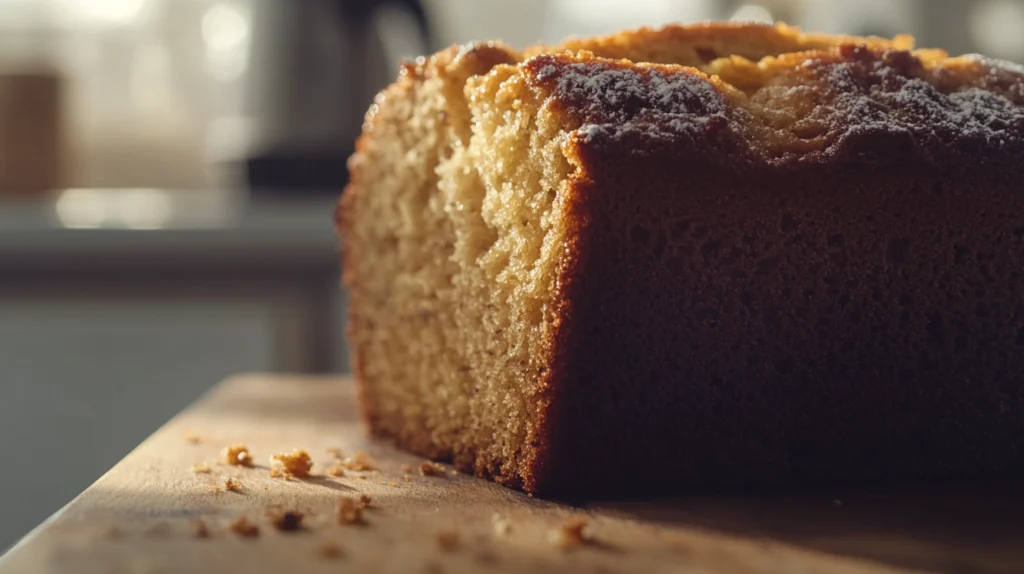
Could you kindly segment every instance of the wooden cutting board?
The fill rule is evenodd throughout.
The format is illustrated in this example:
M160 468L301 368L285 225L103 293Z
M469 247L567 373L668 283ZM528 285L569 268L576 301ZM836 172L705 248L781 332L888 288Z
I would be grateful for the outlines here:
M424 461L367 438L356 412L350 380L246 375L225 382L155 434L64 509L0 559L0 572L97 572L182 573L230 571L278 573L291 571L380 573L403 572L540 572L847 573L944 572L1024 573L1024 500L1019 483L1011 480L866 492L821 492L797 496L692 498L670 501L638 501L639 492L622 493L632 502L606 502L577 507L532 498L465 474L422 475L402 469ZM304 448L314 457L314 478L289 481L268 476L270 454ZM332 448L369 454L375 470L334 477L323 474L333 461ZM338 524L336 508L340 497L370 496L364 525ZM245 468L224 465L220 453L225 445L241 442L250 447L258 466ZM581 515L586 518L585 543L567 548L557 543L566 520ZM276 530L267 511L303 511L303 528L295 533ZM248 539L227 529L241 515L260 527L259 535ZM60 453L26 453L25 461L7 461L9 472L31 472L31 456ZM240 492L225 491L222 484L230 476L242 483ZM201 521L210 535L200 539L193 531ZM210 473L192 472L197 463L209 465Z

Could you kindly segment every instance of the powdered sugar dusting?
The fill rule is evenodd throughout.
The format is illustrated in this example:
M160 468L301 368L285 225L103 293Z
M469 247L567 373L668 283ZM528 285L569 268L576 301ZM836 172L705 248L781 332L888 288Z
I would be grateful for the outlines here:
M960 57L963 59L977 63L988 68L990 73L995 73L999 71L1003 71L1013 73L1019 75L1024 76L1024 66L1016 63L1000 59L990 57L979 54L968 54Z
M1001 94L973 85L953 86L951 91L945 92L927 79L921 67L914 67L917 61L888 60L884 57L828 65L826 76L831 124L841 129L837 143L842 144L846 138L870 134L891 134L911 137L915 146L924 151L934 153L943 147L961 147L969 142L992 149L1024 137L1024 110Z
M959 59L956 64L928 68L908 51L875 52L852 47L829 58L809 59L780 74L750 98L749 105L732 108L706 77L678 67L635 65L629 62L544 55L527 62L527 80L544 88L552 102L579 120L581 141L617 141L622 149L640 149L658 142L704 150L716 147L737 162L736 152L759 163L784 164L793 161L832 161L838 155L856 161L901 161L913 156L932 162L985 150L986 155L1005 149L1024 149L1024 68L1010 63L975 56Z
M634 66L612 61L578 61L556 56L538 56L526 65L533 68L532 80L548 87L554 100L561 103L567 110L579 115L583 125L579 132L581 137L587 139L643 130L649 137L665 137L682 132L695 132L706 128L711 117L725 118L727 107L722 97L706 79L695 73L657 66Z

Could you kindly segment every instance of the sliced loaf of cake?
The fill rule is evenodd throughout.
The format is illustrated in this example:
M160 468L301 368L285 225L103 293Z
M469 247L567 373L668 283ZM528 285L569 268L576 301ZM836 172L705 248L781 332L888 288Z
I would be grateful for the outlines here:
M426 457L451 460L460 469L535 493L605 494L629 486L671 490L905 479L1007 470L1024 465L1024 68L985 58L914 49L910 40L809 35L782 25L711 24L648 29L517 52L496 42L456 46L409 64L372 105L350 166L351 181L336 211L343 242L345 282L350 291L349 332L362 409L372 431Z

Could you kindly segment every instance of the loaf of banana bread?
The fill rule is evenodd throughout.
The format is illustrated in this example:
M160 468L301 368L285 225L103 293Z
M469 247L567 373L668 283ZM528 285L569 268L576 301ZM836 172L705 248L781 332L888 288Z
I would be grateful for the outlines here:
M362 409L373 433L394 439L401 447L535 494L603 495L628 486L670 491L901 480L1010 470L1024 467L1024 68L987 58L913 49L911 37L888 39L803 34L784 25L706 24L648 29L515 51L497 42L456 46L409 64L369 109L337 215L343 242L345 282L350 291L349 334Z

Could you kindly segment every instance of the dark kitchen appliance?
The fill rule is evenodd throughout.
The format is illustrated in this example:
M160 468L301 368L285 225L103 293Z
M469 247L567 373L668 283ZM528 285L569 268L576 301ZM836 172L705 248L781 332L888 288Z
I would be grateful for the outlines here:
M432 49L428 18L420 0L265 0L254 3L253 27L248 94L249 114L255 119L255 133L244 170L249 187L257 194L336 194L347 181L346 161L361 130L362 119L375 94L396 76L399 60L427 53Z

